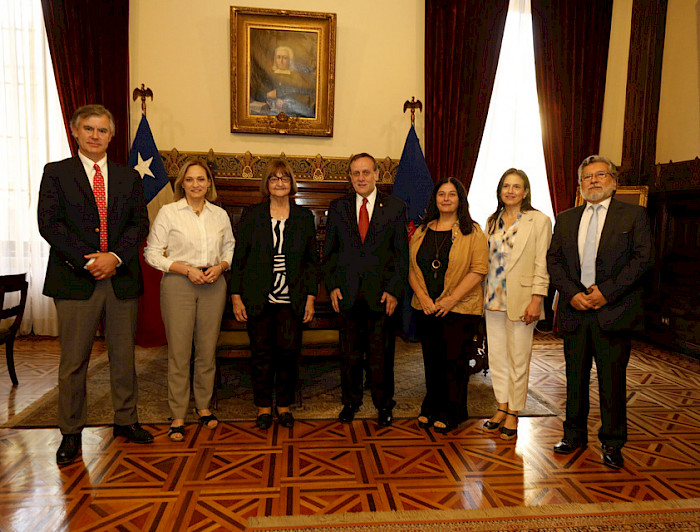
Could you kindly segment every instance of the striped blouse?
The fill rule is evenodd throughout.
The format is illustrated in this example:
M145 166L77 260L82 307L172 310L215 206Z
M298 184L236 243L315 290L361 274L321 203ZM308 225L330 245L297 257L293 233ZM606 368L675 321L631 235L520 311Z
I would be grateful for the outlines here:
M288 304L291 302L288 288L286 272L286 263L285 256L283 252L285 220L279 220L271 217L274 255L273 260L273 285L271 291L268 295L268 302L275 304Z

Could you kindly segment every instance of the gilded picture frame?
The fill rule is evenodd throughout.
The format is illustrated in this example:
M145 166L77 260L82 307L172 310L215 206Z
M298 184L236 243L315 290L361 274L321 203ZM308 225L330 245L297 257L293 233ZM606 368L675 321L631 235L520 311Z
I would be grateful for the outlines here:
M315 12L265 9L231 6L231 133L283 134L313 136L333 136L336 33L336 14Z

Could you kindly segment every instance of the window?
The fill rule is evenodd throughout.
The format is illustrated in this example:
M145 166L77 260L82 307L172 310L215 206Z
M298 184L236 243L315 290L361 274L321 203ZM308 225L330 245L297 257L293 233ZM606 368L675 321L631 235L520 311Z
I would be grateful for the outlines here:
M510 0L492 96L478 157L468 196L472 218L484 228L487 218L497 209L496 188L503 171L513 167L523 170L530 178L532 205L554 219L546 172L542 140L542 134L536 86L531 8L531 0Z

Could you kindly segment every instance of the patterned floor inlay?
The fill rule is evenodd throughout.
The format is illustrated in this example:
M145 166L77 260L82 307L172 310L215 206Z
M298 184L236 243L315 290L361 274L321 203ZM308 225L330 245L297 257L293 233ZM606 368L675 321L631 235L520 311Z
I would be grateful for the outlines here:
M561 436L561 419L554 417L520 418L518 440L509 443L481 430L484 419L470 419L447 437L419 428L414 419L397 419L392 427L380 428L372 418L345 425L334 420L298 421L291 430L274 425L268 432L258 431L252 422L222 423L214 430L188 424L185 442L175 444L167 439L167 425L148 425L156 437L154 445L140 446L113 439L110 427L87 428L83 434L82 460L59 470L54 455L61 437L56 429L0 429L0 531L76 530L244 530L249 517L330 514L358 512L480 509L554 504L687 499L700 497L700 363L636 343L628 378L629 443L624 447L625 467L617 472L603 466L596 435L599 423L595 370L592 374L589 446L568 456L554 455L551 448ZM20 387L11 388L6 369L0 371L0 401L7 405L0 416L6 422L55 386L57 341L42 339L20 339L15 348ZM538 335L532 363L530 386L539 397L563 409L565 402L565 379L561 342L550 335ZM105 350L99 341L95 353L101 356Z

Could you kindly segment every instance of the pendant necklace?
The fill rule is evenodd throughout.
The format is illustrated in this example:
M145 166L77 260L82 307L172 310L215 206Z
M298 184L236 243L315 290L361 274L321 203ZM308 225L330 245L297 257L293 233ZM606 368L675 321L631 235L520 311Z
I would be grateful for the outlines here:
M445 243L449 237L449 233L447 236L448 238L443 237L438 247L438 239L437 230L435 230L434 233L435 255L435 259L431 262L431 266L433 273L434 279L437 279L437 275L443 263L439 260L439 253Z

